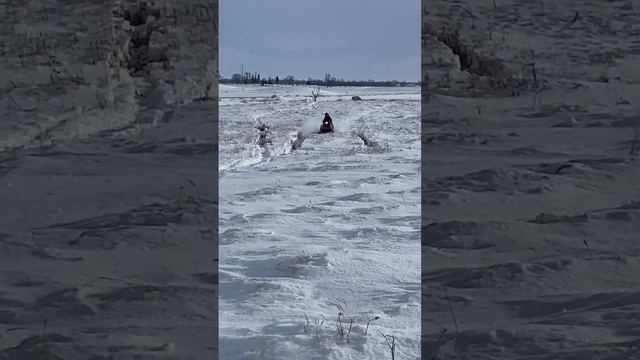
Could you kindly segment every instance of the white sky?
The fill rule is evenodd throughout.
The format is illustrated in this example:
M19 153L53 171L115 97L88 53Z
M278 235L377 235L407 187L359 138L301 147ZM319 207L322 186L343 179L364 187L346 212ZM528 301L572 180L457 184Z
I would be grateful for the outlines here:
M259 72L263 77L292 75L303 80L309 77L322 79L327 72L338 78L364 80L391 80L420 81L420 0L414 0L260 0L220 0L220 74L228 78L234 73L240 73L243 63L245 72Z

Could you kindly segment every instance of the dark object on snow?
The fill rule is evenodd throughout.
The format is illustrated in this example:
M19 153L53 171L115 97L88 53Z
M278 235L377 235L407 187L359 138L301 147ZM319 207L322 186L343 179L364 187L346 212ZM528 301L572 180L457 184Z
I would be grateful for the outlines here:
M358 96L352 96L352 100L355 101L361 101L362 99Z
M323 120L322 124L320 128L320 132L319 133L333 132L334 131L334 127L332 121L332 120L328 113L325 113L325 116Z
M320 133L334 132L334 128L332 124L327 122L323 122L323 123L320 128Z
M269 126L263 123L259 123L261 124L256 125L256 129L258 132L257 144L261 146L262 146L269 142L267 138L267 134L269 130Z

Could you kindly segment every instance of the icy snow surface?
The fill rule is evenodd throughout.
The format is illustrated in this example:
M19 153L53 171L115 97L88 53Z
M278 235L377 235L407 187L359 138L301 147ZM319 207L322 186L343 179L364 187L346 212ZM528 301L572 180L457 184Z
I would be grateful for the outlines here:
M262 87L220 85L220 359L389 359L389 349L381 333L395 336L397 359L415 359L419 357L420 341L420 88L322 88L316 102L310 98L312 88L303 86ZM317 134L325 112L333 117L336 132ZM258 132L254 127L261 122L268 125L267 142L262 146L257 143ZM346 327L344 335L339 335L340 322ZM292 150L292 142L296 140L302 145ZM362 101L352 101L351 96L361 96ZM350 319L354 321L347 341ZM377 317L371 321L366 335L367 320Z

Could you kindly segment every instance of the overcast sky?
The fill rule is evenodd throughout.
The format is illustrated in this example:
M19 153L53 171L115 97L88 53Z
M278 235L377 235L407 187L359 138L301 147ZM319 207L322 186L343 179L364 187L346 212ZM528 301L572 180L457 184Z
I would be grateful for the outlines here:
M240 73L243 63L245 72L259 72L263 77L292 75L301 79L309 77L322 79L327 72L338 78L364 80L391 80L420 81L420 0L220 0L220 26L219 30L220 74L228 79L234 73Z

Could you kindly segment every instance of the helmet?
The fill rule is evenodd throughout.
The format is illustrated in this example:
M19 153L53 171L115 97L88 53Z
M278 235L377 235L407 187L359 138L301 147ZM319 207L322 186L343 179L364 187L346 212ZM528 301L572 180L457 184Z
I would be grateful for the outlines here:
M329 116L329 114L327 113L325 113L325 116Z

